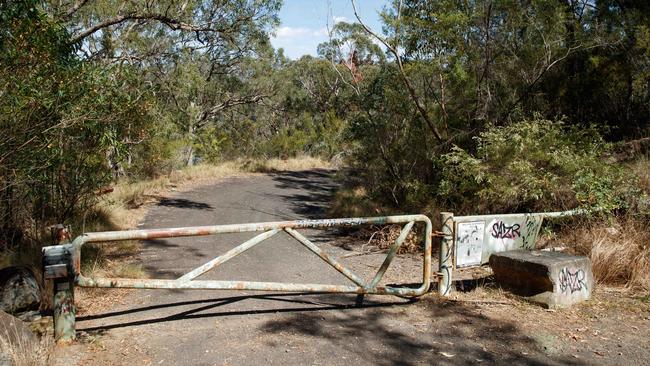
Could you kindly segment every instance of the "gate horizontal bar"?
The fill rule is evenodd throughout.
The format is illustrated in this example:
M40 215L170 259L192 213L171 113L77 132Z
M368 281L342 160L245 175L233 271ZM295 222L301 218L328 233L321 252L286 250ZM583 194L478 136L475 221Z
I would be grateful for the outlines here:
M370 294L385 294L401 296L419 296L427 292L421 288L411 288L382 286L370 289L358 286L318 284L304 284L269 282L200 280L186 281L155 279L102 278L89 278L79 275L76 281L77 285L84 287L111 288L159 289L192 289L215 290L238 290L261 291L306 292L341 293Z
M87 233L76 237L72 244L77 247L89 242L103 242L133 240L146 240L177 237L198 236L205 236L218 234L263 231L288 228L298 229L303 228L321 228L341 226L378 225L404 223L412 221L426 222L429 227L431 222L425 215L400 215L394 216L355 218L285 221L258 223L187 227L164 229L152 229Z

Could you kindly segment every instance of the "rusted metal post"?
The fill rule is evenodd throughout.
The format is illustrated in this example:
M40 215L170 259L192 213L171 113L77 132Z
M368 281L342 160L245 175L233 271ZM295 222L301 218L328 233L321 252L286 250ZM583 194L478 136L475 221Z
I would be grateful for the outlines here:
M74 282L75 276L79 269L78 261L79 257L76 253L76 248L70 244L48 246L43 248L43 267L44 279L51 279L53 282L53 313L54 335L57 342L70 342L74 340L76 336L75 331L75 318L76 310L74 302ZM56 232L54 236L55 243L60 244L60 241L67 241L69 235L66 228L61 226Z
M438 291L441 296L447 296L451 293L452 276L453 262L452 258L453 246L453 213L447 212L442 212L441 215L442 230L441 231L443 235L440 242L439 263L439 272Z

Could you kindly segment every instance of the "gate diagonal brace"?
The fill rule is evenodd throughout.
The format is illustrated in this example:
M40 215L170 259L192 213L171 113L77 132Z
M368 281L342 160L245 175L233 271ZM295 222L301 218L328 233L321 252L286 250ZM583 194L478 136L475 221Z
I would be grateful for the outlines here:
M324 251L301 234L295 230L290 228L283 229L291 236L305 246L323 260L329 264L338 271L354 283L359 286L365 288L366 286L364 279L359 276L336 260L329 256L329 254Z
M265 240L270 238L281 231L278 229L274 229L260 234L230 250L222 255L213 259L210 261L178 278L176 281L183 282L189 281L211 270L244 252Z
M408 235L414 225L414 221L411 221L404 226L395 242L391 246L383 262L374 277L370 282L369 289L375 289L381 280L386 271L392 262L397 253L397 251L404 241Z

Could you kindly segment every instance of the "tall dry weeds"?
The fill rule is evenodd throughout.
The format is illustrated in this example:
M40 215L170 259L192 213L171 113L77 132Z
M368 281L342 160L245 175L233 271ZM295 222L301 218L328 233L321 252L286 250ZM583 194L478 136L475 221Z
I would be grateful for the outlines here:
M623 285L632 289L650 291L650 232L647 228L648 223L643 220L631 218L622 218L609 223L603 221L582 223L569 230L565 230L559 239L563 242L577 254L584 255L590 257L595 278L598 283L617 285Z
M298 157L287 159L279 159L275 158L266 160L253 160L245 161L243 164L244 169L254 172L268 173L290 171L295 171L313 169L331 169L335 167L329 162L317 157L303 156L298 156Z
M0 332L0 363L6 361L1 358L5 356L9 358L9 364L13 366L40 366L49 364L49 360L54 346L54 343L51 336L44 336L39 338L35 336L28 336L24 333L18 330L15 325L6 328L6 331L11 333Z

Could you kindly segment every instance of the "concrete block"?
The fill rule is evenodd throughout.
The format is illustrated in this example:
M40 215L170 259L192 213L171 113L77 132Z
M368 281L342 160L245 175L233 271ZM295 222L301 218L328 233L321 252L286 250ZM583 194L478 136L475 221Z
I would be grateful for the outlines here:
M490 255L489 262L498 283L516 294L527 297L530 301L540 304L549 308L558 308L565 307L590 299L594 286L594 280L590 261L588 257L571 255L559 252L537 251L513 250Z

